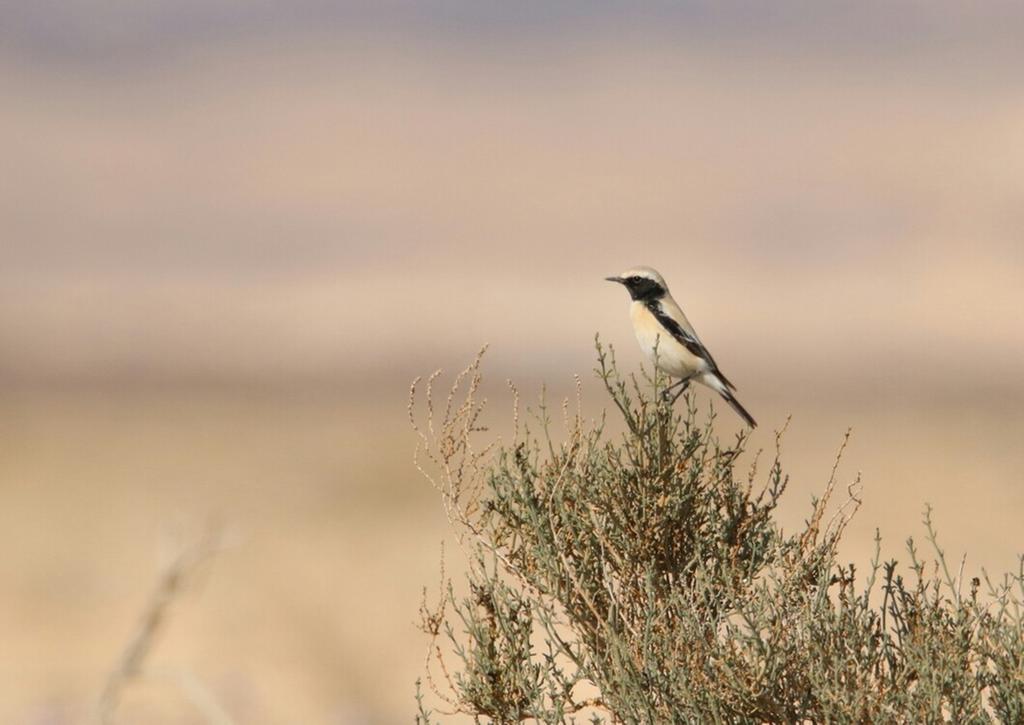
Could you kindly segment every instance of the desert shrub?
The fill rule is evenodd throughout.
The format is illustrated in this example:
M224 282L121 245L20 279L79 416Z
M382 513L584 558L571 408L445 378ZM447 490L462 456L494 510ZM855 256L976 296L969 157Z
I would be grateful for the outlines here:
M713 413L701 420L691 403L680 414L660 395L666 382L659 374L625 378L616 370L613 353L598 344L598 373L626 432L611 436L604 420L586 423L577 406L562 405L564 437L556 442L549 408L542 402L532 414L521 416L516 396L513 440L477 448L483 402L479 400L480 358L458 376L442 410L435 399L436 374L427 381L424 413L416 415L417 382L411 391L410 416L418 434L417 465L438 492L468 566L467 581L457 587L442 574L440 599L431 607L425 591L421 625L429 640L425 683L417 683L418 723L432 723L438 715L463 714L480 721L671 723L912 722L1024 722L1024 582L1021 570L994 583L985 576L964 582L963 563L954 575L936 539L929 511L924 521L935 559L927 565L910 539L906 570L876 554L866 576L837 561L836 545L859 502L857 481L835 502L836 467L799 532L784 533L773 515L788 482L779 456L779 432L770 465L759 465L760 455L739 469L747 434L724 443L715 436Z

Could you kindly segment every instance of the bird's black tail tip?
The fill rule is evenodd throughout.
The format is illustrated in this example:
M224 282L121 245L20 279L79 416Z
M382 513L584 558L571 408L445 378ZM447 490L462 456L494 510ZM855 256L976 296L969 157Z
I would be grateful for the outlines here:
M757 427L757 424L755 420L750 414L728 390L721 393L722 397L726 400L733 409L744 421L752 429Z

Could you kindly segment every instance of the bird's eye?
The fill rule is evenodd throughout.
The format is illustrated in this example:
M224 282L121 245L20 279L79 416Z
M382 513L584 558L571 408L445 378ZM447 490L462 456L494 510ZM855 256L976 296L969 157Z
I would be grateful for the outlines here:
M638 276L633 276L631 277L630 278L630 282L635 283L639 283L642 279Z

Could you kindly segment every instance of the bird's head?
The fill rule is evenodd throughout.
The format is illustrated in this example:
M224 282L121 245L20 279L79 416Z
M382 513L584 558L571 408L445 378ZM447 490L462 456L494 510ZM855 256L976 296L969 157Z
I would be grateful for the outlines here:
M662 276L652 268L644 266L629 269L618 276L606 277L607 281L615 282L625 286L633 300L645 301L656 300L664 296L668 290L667 286Z

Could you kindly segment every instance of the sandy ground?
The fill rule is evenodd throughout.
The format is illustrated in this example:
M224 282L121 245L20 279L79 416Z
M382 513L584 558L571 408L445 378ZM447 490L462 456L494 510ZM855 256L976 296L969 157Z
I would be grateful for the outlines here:
M228 524L228 546L177 606L153 662L187 667L211 686L241 722L328 722L393 721L409 710L420 650L413 626L421 585L433 581L442 526L436 508L410 466L401 408L369 418L347 409L343 400L248 399L184 394L111 396L16 396L4 405L2 611L3 643L0 719L6 722L80 722L131 631L157 575L161 542L180 528L196 528L211 514ZM136 710L147 722L182 721L180 709L164 703L157 688L156 701ZM131 692L124 712L128 713L145 689ZM388 421L399 420L398 431L388 430Z

